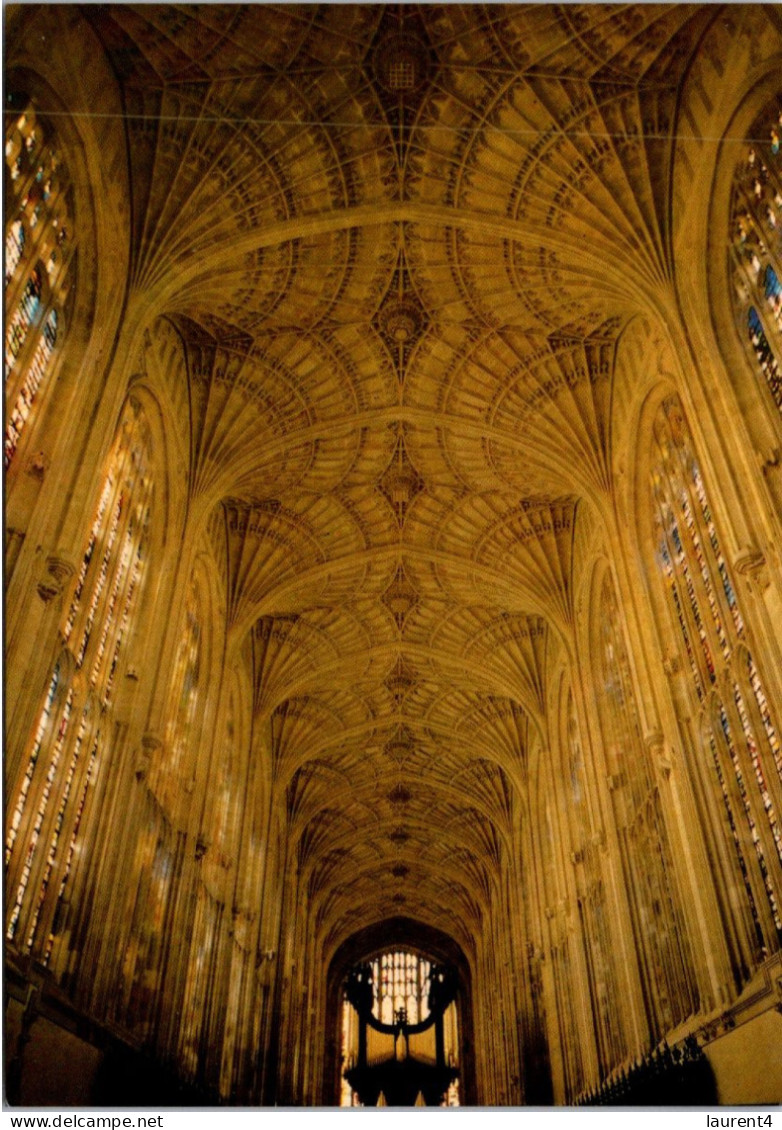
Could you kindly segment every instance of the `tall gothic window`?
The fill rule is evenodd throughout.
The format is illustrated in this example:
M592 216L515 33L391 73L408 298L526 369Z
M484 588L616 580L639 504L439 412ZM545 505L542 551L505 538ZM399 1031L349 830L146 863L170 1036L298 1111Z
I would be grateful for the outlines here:
M754 355L758 373L767 387L777 408L782 411L782 249L782 155L779 150L782 131L782 108L776 102L756 119L735 174L731 204L732 239L731 254L735 286L744 333Z
M20 951L31 951L48 964L62 924L60 911L75 877L88 809L96 781L107 758L117 672L145 576L146 552L153 491L151 472L152 441L148 423L138 402L127 404L110 456L74 590L60 627L61 648L31 738L21 776L11 793L5 855L8 877L6 936Z
M679 649L699 711L702 740L701 754L707 764L722 831L732 847L734 903L746 907L745 926L753 961L778 948L782 930L782 912L779 863L782 858L782 838L779 815L782 792L782 752L778 729L762 678L750 650L739 602L731 581L704 482L681 406L675 396L662 404L655 418L652 479L658 561L674 621L678 627Z
M19 116L12 119L5 133L5 158L11 186L6 198L5 275L5 386L6 424L4 436L4 467L9 467L50 373L63 331L63 312L71 280L74 244L71 219L70 186L67 171L52 138L47 137L31 102Z
M599 605L598 709L607 761L615 821L622 850L622 864L639 951L642 977L648 987L647 998L649 1032L652 1045L697 1009L691 959L674 880L672 855L662 810L660 794L641 733L620 609L610 574L605 573Z
M431 985L431 963L413 953L399 950L383 954L371 962L373 973L373 1015L384 1024L392 1024L399 1013L403 1011L409 1024L418 1024L429 1016L428 997Z

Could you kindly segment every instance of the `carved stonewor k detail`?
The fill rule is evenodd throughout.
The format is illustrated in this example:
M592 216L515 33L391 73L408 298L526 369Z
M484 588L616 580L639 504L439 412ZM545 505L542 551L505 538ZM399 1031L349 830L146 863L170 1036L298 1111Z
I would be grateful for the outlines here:
M18 1104L102 1098L247 1106L327 1104L359 1101L344 1079L359 1027L343 992L347 972L399 947L456 971L460 990L443 1016L462 1074L444 1093L395 1086L398 1067L439 1058L409 999L428 1000L417 960L404 966L378 1030L368 1026L367 1066L392 1061L382 1101L571 1106L590 1085L620 1104L630 1079L662 1100L661 1069L677 1073L662 1046L733 1009L735 1054L719 1068L720 1094L770 1087L763 1043L779 1001L781 756L777 521L782 495L782 166L778 69L782 26L765 5L704 5L410 4L69 5L16 5L6 44L10 81L35 88L5 100L7 415L30 413L7 476L8 916L5 922L12 1054L29 982L42 979L44 1000L16 1078ZM68 1028L102 1055L107 1031L122 1071L73 1072ZM41 336L56 305L57 338ZM44 1040L52 1071L36 1072Z
M60 554L56 554L46 557L46 570L42 578L37 585L37 591L40 598L47 603L61 594L67 582L75 570L75 566L67 558Z
M761 596L770 586L770 578L767 560L759 550L753 547L745 547L736 557L734 561L736 570L745 580L748 588L755 591Z
M135 776L139 782L143 782L147 777L151 767L154 758L157 752L162 749L163 743L157 736L151 733L147 733L142 736L141 742L141 746L136 759Z
M411 461L405 445L403 428L398 426L398 436L393 456L379 482L379 488L394 509L398 523L401 529L408 510L417 496L424 490L424 483ZM401 564L397 574L405 573Z
M420 335L424 321L423 311L418 304L411 300L403 297L389 299L381 308L378 318L379 327L390 345L397 346L407 346L413 343Z
M397 704L401 705L405 697L416 684L417 680L417 674L414 668L400 655L391 671L384 681L387 688L393 696Z
M401 562L391 583L383 595L382 601L392 614L399 629L403 628L406 619L420 602L420 598L405 571L404 566Z
M415 34L403 31L389 34L379 42L374 52L373 61L374 74L378 83L388 94L403 98L409 98L419 90L427 78L429 69L428 50L427 45Z
M403 806L409 803L412 798L412 794L410 790L400 783L391 790L388 796L392 804L396 806Z
M369 70L377 98L385 113L394 147L396 162L396 187L399 197L404 199L407 191L407 182L412 171L408 167L414 137L413 129L437 69L437 60L429 41L425 23L413 6L400 5L395 8L384 6L383 15L380 21L369 58Z
M674 756L673 752L665 740L664 734L660 731L655 730L646 735L645 742L651 756L652 762L656 770L665 780L669 779L674 766Z
M397 248L396 263L383 299L372 322L387 348L395 367L400 387L404 385L407 370L413 350L430 325L430 318L421 303L417 294L407 256L408 224L399 223L394 226Z
M400 727L394 736L385 743L384 752L401 765L412 751L414 743L412 733L405 727Z
M39 451L30 458L27 465L26 472L33 478L42 482L50 463L50 459L45 452Z

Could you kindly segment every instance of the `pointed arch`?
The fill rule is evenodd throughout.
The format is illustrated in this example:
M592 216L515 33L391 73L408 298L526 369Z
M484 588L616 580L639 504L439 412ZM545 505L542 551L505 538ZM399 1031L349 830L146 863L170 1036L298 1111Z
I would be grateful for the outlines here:
M148 557L155 504L155 446L150 418L138 398L131 395L125 403L104 469L96 505L73 588L60 625L63 653L55 664L42 705L36 717L17 778L11 788L11 824L7 833L9 911L6 922L6 940L48 964L55 948L54 923L73 877L72 862L82 829L82 815L89 804L98 775L106 771L111 755L112 728L110 722L117 693L118 676L127 658L127 644L137 620L142 592L148 578Z

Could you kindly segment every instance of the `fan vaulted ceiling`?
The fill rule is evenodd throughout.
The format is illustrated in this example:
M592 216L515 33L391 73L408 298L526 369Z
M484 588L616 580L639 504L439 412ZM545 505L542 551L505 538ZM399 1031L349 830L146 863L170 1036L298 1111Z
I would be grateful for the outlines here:
M574 617L572 569L575 529L608 486L610 376L616 338L631 317L666 294L671 131L679 87L694 47L720 10L702 5L92 6L84 9L123 83L131 165L134 290L162 318L150 340L189 428L191 494L208 518L208 533L223 569L229 627L254 668L255 708L271 729L275 794L287 811L300 870L319 909L319 927L332 944L390 912L427 920L468 946L492 902L499 864L523 809L530 747L547 745L545 707L550 671L567 645ZM174 365L176 334L185 344L187 367Z

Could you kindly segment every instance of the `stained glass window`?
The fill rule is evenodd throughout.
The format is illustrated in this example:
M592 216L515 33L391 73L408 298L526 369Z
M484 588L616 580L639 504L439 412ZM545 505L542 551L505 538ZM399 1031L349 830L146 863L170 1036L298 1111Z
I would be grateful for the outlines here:
M63 312L72 274L73 242L71 235L70 182L51 138L47 138L31 103L6 130L5 154L12 187L5 200L8 210L5 245L5 303L6 329L5 348L6 428L4 438L4 466L9 467L52 366L61 333Z
M431 963L410 951L398 950L381 955L371 961L374 999L372 1013L383 1024L393 1024L400 1012L404 1012L407 1024L417 1024L429 1016L428 996L431 985Z
M33 733L23 773L13 792L6 842L9 894L6 937L21 949L34 951L45 963L50 960L54 943L53 922L72 875L85 805L107 753L117 667L128 635L144 575L152 493L150 428L138 403L128 403L111 454L71 600L64 614L60 632L65 649L54 668Z
M649 984L646 999L652 1044L698 1008L693 992L694 974L674 876L673 857L655 776L641 732L627 647L622 629L622 615L611 576L607 573L603 581L598 619L601 640L598 665L597 706L608 764L615 823L620 835L622 861L634 929L642 951L643 968Z
M745 624L728 571L706 489L680 402L672 397L660 407L654 425L654 456L652 488L655 507L658 562L696 700L700 705L705 750L723 810L723 827L732 844L736 865L735 880L743 889L743 904L750 910L757 947L762 953L778 948L782 924L779 861L782 857L779 820L781 770L779 734L762 678L747 643Z
M745 332L755 359L757 369L778 409L782 411L782 290L779 279L782 275L782 159L780 155L779 139L782 120L782 108L775 102L755 120L735 173L731 203L731 258L735 288Z
M373 956L352 969L345 980L341 1021L341 1059L342 1073L341 1106L362 1106L364 1089L360 1073L392 1061L415 1060L419 1068L450 1067L458 1073L459 1049L459 1017L449 970L402 946ZM459 1106L458 1078L440 1092L439 1106ZM377 1095L377 1088L368 1083L369 1094ZM426 1092L427 1084L421 1082L422 1094ZM440 1034L436 1035L436 1027L441 1025Z
M24 226L20 220L15 220L9 226L6 239L5 254L5 274L4 279L6 287L14 276L17 267L24 252L25 238Z

